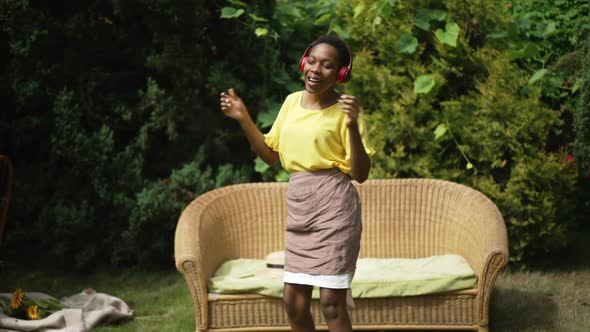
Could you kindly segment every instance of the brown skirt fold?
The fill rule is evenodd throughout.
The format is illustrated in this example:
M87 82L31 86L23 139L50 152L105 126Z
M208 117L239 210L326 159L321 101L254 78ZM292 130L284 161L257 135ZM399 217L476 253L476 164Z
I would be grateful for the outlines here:
M360 248L360 239L362 230L361 207L359 196L349 177L336 169L309 172L297 172L291 174L287 191L287 203L288 213L286 229L285 270L290 272L317 275L334 275L354 272Z

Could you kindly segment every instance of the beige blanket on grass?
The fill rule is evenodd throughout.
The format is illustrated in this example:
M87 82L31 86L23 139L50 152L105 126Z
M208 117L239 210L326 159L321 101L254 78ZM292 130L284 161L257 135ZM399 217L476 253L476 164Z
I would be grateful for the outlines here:
M103 293L97 293L92 289L86 289L80 293L69 297L63 298L61 301L67 309L60 310L43 319L37 320L22 320L13 318L6 315L0 310L0 332L15 332L28 331L51 332L86 332L101 324L107 324L133 317L133 312L127 304L119 298ZM48 295L43 293L27 292L25 296L40 300L43 299L52 298ZM0 296L7 296L11 298L12 294L4 294L0 293Z

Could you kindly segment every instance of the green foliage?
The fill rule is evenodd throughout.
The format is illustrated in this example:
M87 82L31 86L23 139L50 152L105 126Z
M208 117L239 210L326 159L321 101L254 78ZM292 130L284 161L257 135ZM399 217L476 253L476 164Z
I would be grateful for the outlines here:
M236 9L232 7L223 7L221 13L221 18L236 18L240 16L244 13L244 10L242 9Z
M527 69L530 74L529 84L539 84L542 89L542 98L544 103L555 109L562 109L566 111L562 117L565 122L564 130L555 130L552 135L550 145L555 146L575 145L574 138L579 132L573 121L576 106L582 82L580 75L582 73L581 62L582 57L578 57L581 46L578 41L582 27L587 24L587 18L590 13L590 2L583 0L526 0L524 1L512 1L512 10L513 24L508 29L504 29L505 35L497 41L503 44L495 44L500 48L508 47L512 56L523 69Z
M590 4L584 0L520 0L511 2L512 17L515 24L510 32L522 36L537 49L534 61L540 62L547 61L547 56L552 57L559 57L569 52L574 44L578 21L590 14Z
M403 33L400 37L397 42L397 44L398 52L403 53L408 53L410 54L415 52L418 46L418 40L412 35L407 33Z
M432 75L420 75L414 82L414 93L417 94L425 94L431 91L432 89L435 85L435 81Z
M356 50L354 79L346 87L347 92L363 98L372 145L380 152L373 158L371 176L376 178L405 177L440 178L467 184L479 189L497 203L508 225L512 260L517 264L530 263L565 244L567 233L575 221L568 212L574 204L570 198L574 193L577 175L576 170L560 162L563 152L547 150L551 134L563 125L560 112L550 109L542 103L542 89L529 84L530 78L526 70L515 63L510 49L496 47L496 40L485 37L498 28L510 29L511 23L505 7L488 1L473 3L458 1L435 2L418 1L396 6L386 20L378 12L364 11L358 15L351 11L344 17L349 27L352 48ZM399 52L399 40L409 40L408 33L418 40L415 52ZM370 6L368 1L357 1L352 6Z
M575 172L565 170L557 156L544 155L539 152L539 156L528 156L521 159L514 160L514 165L511 169L510 178L503 189L495 188L489 179L480 179L482 188L486 188L494 201L499 205L510 227L511 253L517 261L531 257L531 252L537 255L545 255L564 245L567 241L566 235L568 230L573 225L565 221L571 220L570 216L575 204L575 200L569 199L575 184Z
M152 181L145 186L142 191L136 194L136 199L127 229L123 233L124 245L116 246L114 260L119 264L130 259L137 259L142 266L150 265L173 264L173 236L178 217L186 206L200 194L218 187L239 183L248 182L252 175L250 170L244 166L237 168L230 164L221 165L217 168L205 164L206 160L204 149L201 148L194 161L183 165L180 169L174 170L169 178Z
M51 137L50 163L53 183L52 187L60 189L46 195L51 203L41 207L37 228L48 236L42 237L41 245L51 248L50 253L59 257L72 257L77 266L84 267L90 265L104 255L104 249L113 246L121 241L118 235L126 228L125 223L119 222L128 218L130 210L135 206L134 192L141 189L143 185L143 162L152 143L150 139L154 132L168 132L169 136L174 136L175 132L167 118L167 111L174 110L168 104L170 100L153 80L149 80L146 90L137 92L140 99L137 110L133 112L128 109L119 108L118 112L123 116L119 119L123 124L135 121L142 123L135 136L124 148L119 149L114 145L115 130L105 123L93 129L88 129L79 105L74 102L74 93L64 89L56 98L54 106L54 119L56 128ZM174 220L167 219L168 225L174 225Z
M254 161L255 165L255 171L261 174L263 181L267 181L286 182L289 180L289 175L282 167L279 162L270 166L265 163L261 158L257 157Z
M578 103L575 108L573 119L573 126L574 136L572 148L578 164L584 171L585 176L590 176L590 20L580 21L578 29L577 40L577 52L576 56L581 63L580 77L579 79L581 83L579 89L580 95Z
M457 40L459 35L460 29L456 23L452 22L448 22L445 26L445 30L439 29L435 30L435 34L440 43L446 44L453 47L457 47Z
M30 251L47 253L48 260L54 258L65 266L90 267L100 263L149 262L145 253L153 254L150 263L170 262L172 234L182 204L187 204L186 196L180 195L178 181L167 179L172 174L182 175L186 165L197 171L193 161L196 150L204 146L204 154L197 168L217 173L202 185L208 189L223 184L256 179L249 164L252 154L236 124L226 119L219 110L219 92L232 87L243 94L252 110L264 109L267 104L264 96L285 94L283 88L257 83L271 82L280 63L276 40L259 39L230 20L221 18L221 10L212 2L140 1L89 1L66 7L56 2L0 1L2 78L0 89L7 112L0 112L0 152L11 157L15 165L15 188L5 244L9 248L16 248L25 241ZM261 16L272 15L272 4L261 0L249 4ZM254 12L238 16L259 21ZM137 206L143 207L148 215L142 216ZM191 183L196 196L199 184ZM195 177L193 181L205 181L205 177Z
M65 7L55 2L37 3L21 0L0 2L0 54L1 64L0 95L8 112L0 112L0 152L11 157L15 165L14 201L5 241L8 248L26 243L37 252L45 252L65 263L87 268L104 262L154 264L170 262L174 227L181 209L201 192L226 184L249 181L286 181L288 176L277 163L270 167L254 157L238 125L219 111L219 93L233 86L264 133L270 128L286 95L303 87L297 65L304 49L321 34L336 34L345 40L354 52L354 80L338 88L359 97L366 112L371 144L379 152L373 159L372 177L434 177L465 183L483 191L498 204L508 224L512 259L519 264L528 263L563 245L590 207L581 193L588 185L581 181L590 168L588 15L590 6L585 0L463 1L328 0L314 1L228 1L206 2L92 0ZM576 164L561 160L572 150Z

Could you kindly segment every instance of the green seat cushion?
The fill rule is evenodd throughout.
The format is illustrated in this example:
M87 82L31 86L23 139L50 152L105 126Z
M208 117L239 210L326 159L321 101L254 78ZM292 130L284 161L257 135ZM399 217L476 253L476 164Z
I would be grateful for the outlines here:
M357 269L351 286L353 298L370 298L400 296L411 296L475 288L477 283L477 276L463 257L456 255L442 255L416 259L393 258L389 259L362 258L357 261ZM255 293L273 297L282 297L283 288L282 271L274 269L266 269L266 264L264 260L249 259L237 259L225 262L216 272L214 276L209 280L208 287L210 293L225 294ZM319 291L316 286L312 295L313 299L319 297Z

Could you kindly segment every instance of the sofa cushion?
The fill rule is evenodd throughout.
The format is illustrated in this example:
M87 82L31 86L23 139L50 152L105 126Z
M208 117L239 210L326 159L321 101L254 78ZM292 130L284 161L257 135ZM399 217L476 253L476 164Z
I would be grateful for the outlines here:
M357 261L357 269L351 286L353 298L369 298L399 296L409 296L436 293L475 288L477 283L477 276L463 257L456 255L441 255L415 259L394 258L388 259L362 258ZM247 259L238 259L225 262L208 282L209 293L228 294L254 293L274 297L282 297L283 284L281 270L267 269L265 260ZM319 290L315 288L312 297L319 298Z

